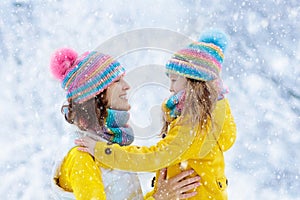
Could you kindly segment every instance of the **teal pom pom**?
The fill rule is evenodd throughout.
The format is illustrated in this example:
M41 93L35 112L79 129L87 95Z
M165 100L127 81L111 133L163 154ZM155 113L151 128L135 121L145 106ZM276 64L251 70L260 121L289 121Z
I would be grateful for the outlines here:
M224 53L226 49L228 43L227 36L223 32L218 30L210 29L211 30L204 31L201 35L198 41L200 42L211 43L212 43L217 46L221 48L223 52Z

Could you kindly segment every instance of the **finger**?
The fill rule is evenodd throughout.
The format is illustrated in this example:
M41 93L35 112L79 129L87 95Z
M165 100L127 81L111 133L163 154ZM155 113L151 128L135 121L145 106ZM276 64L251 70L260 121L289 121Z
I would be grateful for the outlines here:
M74 143L77 145L83 146L84 142L83 139L75 139Z
M172 178L171 179L172 182L178 182L187 177L193 173L194 173L194 170L191 169L191 170L184 171Z
M180 192L181 194L187 192L191 190L194 190L194 192L196 188L200 186L200 183L198 182L182 187L180 190Z
M189 178L181 181L175 184L174 189L182 188L182 187L195 183L199 183L199 180L202 179L198 176L194 176L196 177Z
M185 199L193 197L197 195L197 192L190 192L192 193L187 193L181 194L179 195L179 199Z
M162 181L166 180L167 169L165 168L162 169L158 172L160 173L158 179L159 182Z
M78 147L77 150L84 152L90 153L89 152L88 148L84 147Z

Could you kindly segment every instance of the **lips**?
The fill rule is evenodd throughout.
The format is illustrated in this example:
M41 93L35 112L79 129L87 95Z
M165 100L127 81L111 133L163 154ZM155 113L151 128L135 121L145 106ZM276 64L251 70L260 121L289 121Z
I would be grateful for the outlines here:
M127 98L127 94L124 94L119 96L121 98L119 99L128 100Z

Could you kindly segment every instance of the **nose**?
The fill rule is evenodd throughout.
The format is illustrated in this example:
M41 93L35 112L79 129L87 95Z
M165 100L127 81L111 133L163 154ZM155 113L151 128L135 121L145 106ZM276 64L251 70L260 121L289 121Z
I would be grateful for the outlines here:
M171 82L170 87L169 91L171 92L174 92L173 85Z
M124 79L123 90L129 90L130 88L130 86Z

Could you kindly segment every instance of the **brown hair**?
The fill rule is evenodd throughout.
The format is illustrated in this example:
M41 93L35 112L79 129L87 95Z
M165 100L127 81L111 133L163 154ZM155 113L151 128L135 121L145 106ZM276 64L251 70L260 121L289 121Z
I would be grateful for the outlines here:
M208 125L212 126L213 122L212 113L215 107L217 101L218 95L217 89L212 81L201 81L187 78L186 94L185 98L184 105L181 115L183 120L184 117L188 117L189 120L185 123L192 126L193 129L195 126L199 125L199 129L206 130L210 127ZM164 124L161 133L163 137L167 133L168 129L169 123L164 120Z
M71 99L68 100L68 104L61 107L61 111L64 115L66 120L68 123L77 125L81 130L85 131L89 129L91 129L95 130L97 126L102 126L104 125L104 121L107 116L107 110L106 112L107 105L106 94L106 90L103 91L103 92L97 95L93 98L86 101L82 103L77 103L75 102Z

